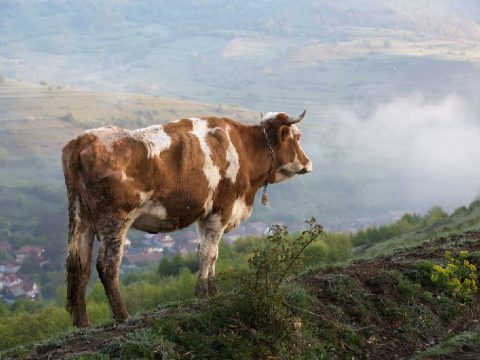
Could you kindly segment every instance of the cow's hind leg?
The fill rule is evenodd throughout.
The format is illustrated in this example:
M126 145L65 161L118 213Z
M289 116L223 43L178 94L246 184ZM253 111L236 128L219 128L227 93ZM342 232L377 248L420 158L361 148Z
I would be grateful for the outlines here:
M215 269L215 265L218 255L218 250L219 242L223 233L224 227L221 223L220 215L212 215L204 220L200 220L197 224L197 228L201 241L199 251L199 274L196 289L196 295L200 298L215 294L217 290L214 281Z
M215 269L216 261L218 258L218 248L219 246L217 242L216 250L214 255L213 260L210 264L208 278L208 292L210 296L214 295L218 292L218 288L215 279Z
M128 230L129 226L126 221L114 220L110 219L109 224L98 230L100 234L100 245L97 263L97 269L108 299L110 303L114 319L118 321L122 321L128 318L128 313L123 303L120 292L120 278L119 280L121 262L122 260L124 239Z
M67 278L67 309L72 316L74 325L80 327L86 327L90 326L86 307L85 296L86 289L90 275L91 265L92 249L94 234L91 225L86 219L82 218L79 201L74 199L70 206L69 227L68 254L66 262Z

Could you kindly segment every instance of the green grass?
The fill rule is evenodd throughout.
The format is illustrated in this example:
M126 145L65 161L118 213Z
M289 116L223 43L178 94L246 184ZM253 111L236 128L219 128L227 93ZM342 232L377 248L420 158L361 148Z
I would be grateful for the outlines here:
M472 330L464 332L450 337L438 344L424 352L415 355L414 360L425 360L437 357L438 356L447 355L465 349L480 349L480 326Z

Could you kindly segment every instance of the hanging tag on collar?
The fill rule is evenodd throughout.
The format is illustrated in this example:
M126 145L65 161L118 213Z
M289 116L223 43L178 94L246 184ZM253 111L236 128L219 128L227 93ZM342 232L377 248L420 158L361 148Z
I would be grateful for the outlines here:
M262 195L261 200L262 205L267 205L269 201L268 195L266 191L267 189L267 184L265 184L264 187Z

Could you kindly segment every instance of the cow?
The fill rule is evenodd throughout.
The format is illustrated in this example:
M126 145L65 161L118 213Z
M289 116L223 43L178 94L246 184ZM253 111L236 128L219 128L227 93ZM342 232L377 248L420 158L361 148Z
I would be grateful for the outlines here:
M93 240L95 235L100 243L96 267L111 307L114 319L121 322L129 316L121 298L119 284L119 273L126 235L130 227L150 233L169 232L195 224L200 240L198 252L199 262L198 280L195 291L198 297L206 297L215 294L215 266L220 238L250 216L256 193L260 188L312 170L312 163L300 146L300 132L296 124L305 116L305 110L299 117L292 117L283 112L264 114L259 125L246 125L228 118L212 117L182 119L165 125L157 125L135 130L128 130L112 126L89 130L69 142L62 150L62 162L68 198L69 219L68 238L68 252L66 262L67 298L66 305L76 327L90 327L85 300L85 293L90 274Z

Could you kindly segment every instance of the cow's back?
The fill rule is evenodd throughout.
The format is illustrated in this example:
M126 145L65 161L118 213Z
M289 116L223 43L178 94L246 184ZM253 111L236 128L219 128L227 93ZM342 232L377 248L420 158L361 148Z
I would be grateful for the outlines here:
M79 178L88 190L89 201L92 205L92 211L97 213L114 212L116 216L135 218L134 227L150 232L169 231L187 226L212 211L219 197L234 197L234 184L239 170L238 157L229 138L229 126L221 118L211 122L201 119L185 119L174 123L130 131L115 127L108 127L87 131L65 147L70 159L76 159Z

